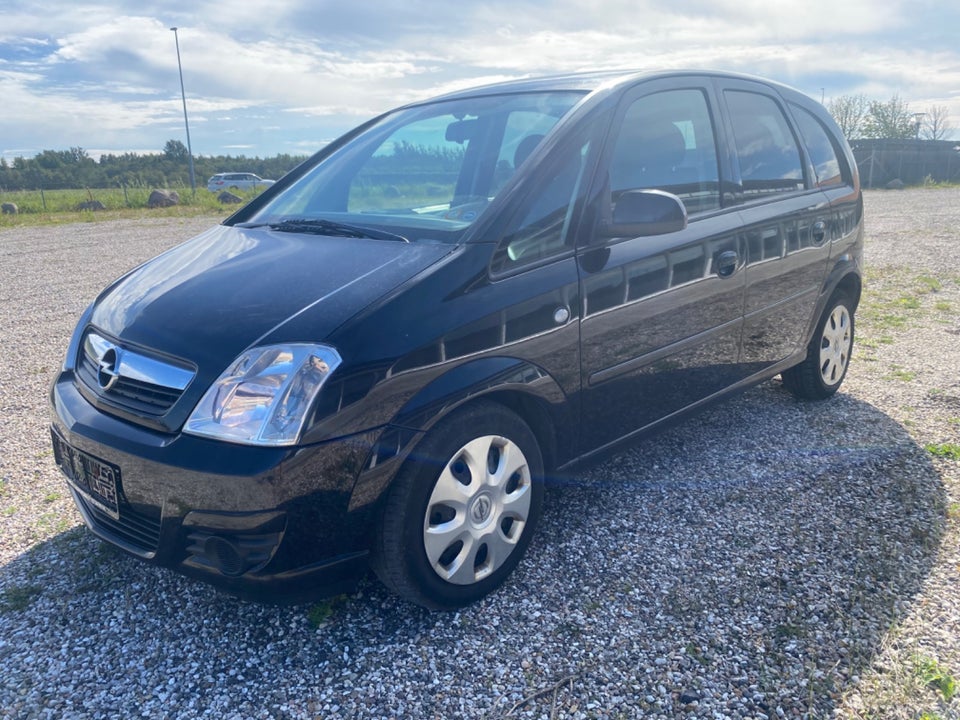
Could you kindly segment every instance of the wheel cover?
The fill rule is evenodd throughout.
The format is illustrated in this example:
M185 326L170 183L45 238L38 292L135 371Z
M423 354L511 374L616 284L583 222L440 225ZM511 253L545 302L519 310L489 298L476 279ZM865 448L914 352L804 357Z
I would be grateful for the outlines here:
M828 387L838 384L843 378L849 360L852 343L851 316L847 308L843 305L837 305L830 314L824 326L821 340L820 353L820 372L822 382Z
M423 527L423 542L429 564L441 579L457 585L469 585L479 582L499 569L514 551L524 531L530 512L532 488L529 464L520 447L509 439L499 436L483 436L470 441L454 454L447 463L436 482L428 502Z

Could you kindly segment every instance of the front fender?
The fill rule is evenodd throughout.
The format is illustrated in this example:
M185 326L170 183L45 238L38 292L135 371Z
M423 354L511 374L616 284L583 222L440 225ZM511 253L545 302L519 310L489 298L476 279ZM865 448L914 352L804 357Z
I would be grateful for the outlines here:
M378 502L399 468L425 433L455 409L472 400L483 397L500 402L522 417L538 436L547 464L560 464L568 460L576 447L576 436L571 403L556 380L542 368L523 360L507 357L486 357L459 365L430 382L406 402L382 432L354 488L350 503L351 510Z
M391 425L423 431L429 429L435 422L466 401L494 391L508 391L529 394L555 408L555 412L563 414L567 411L562 409L567 399L559 385L545 370L527 361L508 357L489 357L472 361L458 366L428 383L402 407L391 421Z

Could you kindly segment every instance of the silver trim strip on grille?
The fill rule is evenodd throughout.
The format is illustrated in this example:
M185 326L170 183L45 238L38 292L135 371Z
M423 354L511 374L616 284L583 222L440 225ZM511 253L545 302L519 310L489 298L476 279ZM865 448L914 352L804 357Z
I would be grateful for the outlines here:
M195 376L193 371L175 366L143 355L126 348L121 348L94 332L88 332L84 341L86 353L97 362L99 367L98 380L102 388L107 388L112 376L151 384L157 386L183 391Z

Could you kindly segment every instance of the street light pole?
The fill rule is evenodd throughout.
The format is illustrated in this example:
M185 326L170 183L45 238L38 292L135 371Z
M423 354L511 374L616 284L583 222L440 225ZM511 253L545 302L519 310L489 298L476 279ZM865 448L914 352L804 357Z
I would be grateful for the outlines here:
M171 27L170 30L174 32L175 38L181 91L186 132L187 144L189 163L189 174L192 193L195 197L196 191L196 186L193 157L190 137L184 86L178 38L177 27Z

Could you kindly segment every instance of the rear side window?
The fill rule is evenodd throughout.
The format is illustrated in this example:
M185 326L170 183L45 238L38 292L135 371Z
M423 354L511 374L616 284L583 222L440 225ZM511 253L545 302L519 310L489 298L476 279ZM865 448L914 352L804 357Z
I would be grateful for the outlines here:
M805 187L801 156L797 142L779 105L769 96L743 91L726 91L725 95L733 127L744 195L750 197L801 190Z
M796 105L791 104L801 134L815 169L818 187L826 187L844 184L838 153L829 133L815 116L808 111Z

